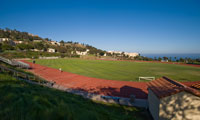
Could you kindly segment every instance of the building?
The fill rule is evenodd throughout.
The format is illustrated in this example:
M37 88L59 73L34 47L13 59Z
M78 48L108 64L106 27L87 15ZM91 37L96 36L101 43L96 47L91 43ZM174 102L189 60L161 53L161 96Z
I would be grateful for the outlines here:
M139 53L130 53L126 52L124 53L126 56L133 57L139 56Z
M33 40L33 42L42 42L44 40Z
M200 80L199 82L192 85L190 86L196 89L200 90Z
M28 35L34 37L38 37L38 35L33 35L35 34L28 33Z
M23 41L19 41L15 40L16 41L12 41L16 44L20 44L24 42Z
M76 54L79 55L87 55L89 51L89 49L87 49L87 50L83 52L79 51L76 51Z
M11 39L9 38L0 38L0 42L11 41Z
M113 55L114 54L118 54L118 56L123 56L123 54L129 57L134 57L139 55L139 53L131 53L127 52L115 51L109 51L107 52Z
M55 41L51 41L49 42L53 45L59 45L60 47L60 43Z
M161 62L168 62L168 60L161 60Z
M43 52L44 50L35 49L31 49L31 51L39 52Z
M192 88L184 85L176 81L170 79L166 77L163 77L152 81L148 83L148 98L149 110L154 120L199 120L200 116L200 91L197 89Z
M122 52L118 51L108 51L108 53L113 54L122 54Z
M52 48L48 48L47 52L55 53L56 51L56 50Z

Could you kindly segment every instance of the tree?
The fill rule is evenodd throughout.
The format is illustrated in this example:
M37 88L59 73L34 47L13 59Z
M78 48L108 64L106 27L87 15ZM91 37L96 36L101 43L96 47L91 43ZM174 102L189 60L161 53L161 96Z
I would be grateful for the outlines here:
M154 60L157 61L157 59L158 58L154 57Z
M184 59L182 58L180 58L180 62L184 62Z
M2 44L0 42L0 52L2 52Z
M163 59L160 57L159 56L158 61L161 61Z
M44 44L41 42L37 42L39 43L34 43L34 48L41 50L44 48Z
M99 55L102 56L106 53L103 52L100 52Z
M163 58L164 60L168 60L168 57L164 56Z
M23 44L18 44L16 47L21 50L25 50L29 49L29 46L27 44L21 43Z
M61 39L60 43L63 47L65 42L62 40Z
M171 62L172 61L172 57L169 57L169 61Z
M2 50L3 51L8 50L12 50L16 49L12 46L8 44L2 44L1 48Z
M176 56L174 57L175 61L177 61L177 57Z

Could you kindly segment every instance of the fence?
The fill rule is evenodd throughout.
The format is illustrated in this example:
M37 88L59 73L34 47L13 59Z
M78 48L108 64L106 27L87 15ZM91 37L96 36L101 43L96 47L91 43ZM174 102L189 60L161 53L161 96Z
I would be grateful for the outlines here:
M26 81L27 82L37 84L44 85L50 87L55 83L47 81L42 78L39 77L35 75L30 75L27 73L21 72L14 69L13 69L0 65L0 71L6 73L7 73L18 79L22 80L22 79Z
M39 59L58 59L60 57L39 57Z

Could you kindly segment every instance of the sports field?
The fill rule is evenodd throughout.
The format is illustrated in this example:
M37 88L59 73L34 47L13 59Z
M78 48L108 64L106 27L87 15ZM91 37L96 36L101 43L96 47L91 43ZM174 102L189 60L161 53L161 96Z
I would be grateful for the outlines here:
M115 61L95 60L75 59L57 59L49 60L39 59L41 60L36 60L36 64L39 64L54 68L58 68L56 69L62 68L63 71L74 73L85 76L99 78L112 80L131 81L138 81L138 77L141 76L146 77L153 76L157 78L164 76L166 76L172 79L180 81L196 81L200 80L200 68L196 67L179 65L173 64L153 63L147 62L139 62L119 61Z

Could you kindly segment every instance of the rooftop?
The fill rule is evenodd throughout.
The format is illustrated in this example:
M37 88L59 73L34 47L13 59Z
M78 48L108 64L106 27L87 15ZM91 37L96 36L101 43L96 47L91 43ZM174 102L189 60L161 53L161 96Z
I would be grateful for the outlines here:
M184 91L188 92L192 94L200 97L200 91L195 89L191 87L189 87L185 85L174 80L172 80L166 77L163 77L152 81L147 84L148 85L148 89L151 89L158 98L161 98L176 94L180 92ZM200 81L199 84L200 86Z
M195 88L200 90L200 81L197 83L192 85L191 87Z

